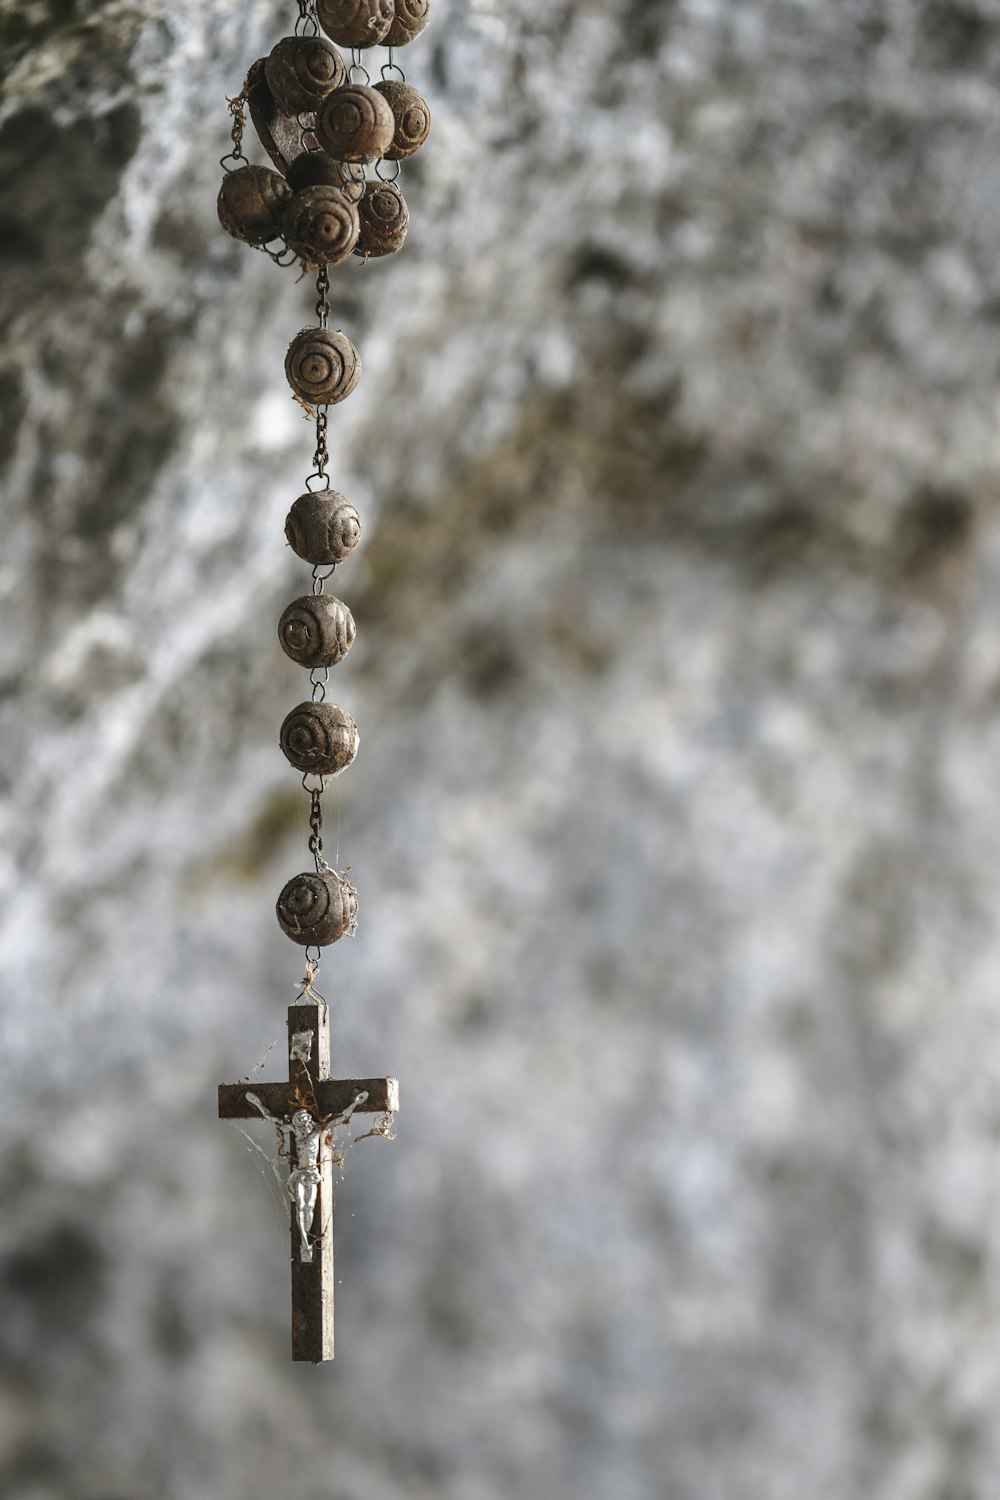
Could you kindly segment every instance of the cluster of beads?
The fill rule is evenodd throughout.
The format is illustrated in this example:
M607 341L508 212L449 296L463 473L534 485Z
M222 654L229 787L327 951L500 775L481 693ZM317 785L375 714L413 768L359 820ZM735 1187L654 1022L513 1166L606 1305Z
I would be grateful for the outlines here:
M420 149L430 130L430 111L421 94L405 81L391 50L408 44L427 25L429 0L300 0L297 30L251 66L242 92L231 104L234 143L218 198L219 221L234 238L268 252L276 262L318 272L318 326L304 328L291 340L284 369L294 397L317 418L314 478L325 487L303 493L288 512L284 533L294 553L313 568L313 592L291 602L281 616L277 634L288 658L310 671L314 696L291 710L280 727L279 746L311 795L309 847L316 869L294 876L281 891L276 908L280 927L297 943L318 949L355 930L358 899L350 883L323 859L321 798L326 778L341 774L355 759L359 741L357 724L342 707L325 701L325 675L345 657L355 638L355 621L345 603L325 593L325 577L349 556L361 537L361 521L355 506L331 487L326 471L326 408L342 401L356 388L362 369L358 350L346 333L328 326L328 268L351 257L383 257L401 249L408 227L408 209L397 183L399 163ZM246 107L273 168L246 163L241 147ZM380 82L372 86L359 52L381 44L391 51ZM349 64L337 47L352 49Z
M287 36L251 68L240 100L246 102L263 144L278 170L240 163L242 156L238 143L219 195L219 218L229 234L259 249L280 241L307 270L337 264L351 256L381 257L401 249L408 226L408 209L394 177L387 179L379 169L382 163L400 163L425 142L432 122L426 100L404 77L385 76L372 86L361 62L347 64L334 43L350 48L354 55L379 43L393 49L409 43L428 23L428 0L317 0L315 13L306 5L304 14L317 28L317 34ZM382 75L401 72L390 60ZM371 179L364 170L370 164L376 168ZM366 81L353 80L357 71Z

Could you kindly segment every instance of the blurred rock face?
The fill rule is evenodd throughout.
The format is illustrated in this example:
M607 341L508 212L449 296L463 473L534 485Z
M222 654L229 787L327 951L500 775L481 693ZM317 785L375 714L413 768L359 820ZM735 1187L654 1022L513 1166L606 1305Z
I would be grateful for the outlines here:
M3 1491L26 1500L203 1500L282 1493L306 1500L608 1500L992 1500L998 1486L997 1183L1000 793L996 398L1000 236L996 18L986 5L437 1L432 27L403 58L436 119L427 149L403 168L413 227L398 259L335 272L335 315L363 350L362 385L331 419L334 482L362 509L366 536L335 585L360 625L335 695L362 725L362 754L329 800L328 847L359 884L362 931L326 956L338 1072L401 1074L399 1139L352 1147L338 1203L338 1361L319 1371L287 1364L287 1245L278 1186L243 1138L214 1119L214 1083L250 1072L282 1028L302 963L271 915L276 890L305 861L306 802L276 747L277 726L302 686L274 639L277 616L306 575L283 546L282 519L309 468L312 440L280 373L286 342L311 316L312 290L222 234L213 214L230 95L295 16L270 2L91 4L0 4L3 321L0 952L3 987L0 1459Z

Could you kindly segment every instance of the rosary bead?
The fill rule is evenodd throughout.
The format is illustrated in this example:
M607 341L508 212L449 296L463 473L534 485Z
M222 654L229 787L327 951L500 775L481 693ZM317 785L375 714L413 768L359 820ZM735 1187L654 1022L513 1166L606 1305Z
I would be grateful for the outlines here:
M221 225L232 235L247 244L258 247L280 236L283 210L290 195L287 185L278 173L264 166L248 165L229 172L223 180L218 197L218 214Z
M360 356L353 342L339 330L312 327L303 330L294 338L286 354L285 365L286 376L295 394L309 406L337 404L351 394L357 385L361 370Z
M308 187L320 185L341 188L343 180L341 166L323 150L317 149L302 152L289 166L287 174L287 183L294 193Z
M417 89L405 82L391 79L375 84L376 91L382 95L392 110L395 126L392 143L385 153L385 158L389 160L400 160L410 156L424 143L430 130L431 120L430 111L426 101Z
M307 268L314 269L323 265L337 264L347 258L357 243L360 226L357 206L337 187L318 184L295 192L286 205L282 218L282 232L286 243L301 259Z
M408 211L402 194L396 184L375 179L369 182L358 207L360 230L355 252L365 257L380 257L397 251L402 247L408 227Z
M429 0L395 0L393 22L385 37L385 46L400 47L411 41L424 30L429 20Z
M302 702L287 715L280 729L280 746L287 759L298 770L326 776L337 775L351 764L357 752L359 740L357 725L339 705L322 702Z
M356 628L352 613L342 601L325 594L301 596L285 609L279 621L278 634L281 646L286 655L301 666L311 669L336 666L346 655L355 639Z
M326 152L319 148L304 152L289 165L287 176L288 185L295 192L307 187L319 185L335 187L352 203L358 203L363 193L365 184L362 168L354 168L361 176L351 175L351 169L345 164L336 161Z
M317 116L317 133L324 147L339 162L371 162L383 157L392 144L395 130L395 121L390 107L381 93L366 85L350 85L334 91L324 102Z
M317 0L317 18L322 29L338 45L354 48L364 48L381 43L394 22L394 0Z
M279 924L287 936L303 946L324 946L335 942L353 927L357 917L357 896L350 883L333 872L303 872L290 880L283 888L276 904L276 913Z
M285 521L285 535L293 551L305 561L316 566L326 566L344 561L357 544L361 534L360 517L354 505L335 490L304 493L293 504Z
M321 37L291 36L284 38L275 45L265 62L265 74L277 107L291 114L313 112L328 94L345 82L347 74L344 60L334 46Z

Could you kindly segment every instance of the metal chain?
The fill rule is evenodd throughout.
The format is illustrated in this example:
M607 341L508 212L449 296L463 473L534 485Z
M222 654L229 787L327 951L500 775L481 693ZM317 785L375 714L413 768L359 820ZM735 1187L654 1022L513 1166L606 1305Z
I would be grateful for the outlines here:
M314 37L318 35L320 30L316 16L313 0L298 0L298 9L299 13L293 29L296 36Z
M231 138L233 143L231 151L219 160L227 174L236 169L235 165L245 160L242 148L242 141L245 128L245 113L247 102L247 86L246 81L239 95L226 101L232 117Z
M380 70L382 79L387 81L391 78L393 74L397 75L397 81L401 82L405 82L405 73L402 68L394 60L394 48L390 45L387 50L388 54L388 61L384 64Z
M322 479L326 479L326 468L329 457L327 442L328 417L325 408L316 407L316 446L313 457L314 474Z
M324 265L319 270L316 284L318 296L315 309L320 328L327 328L330 310L329 293L330 284L329 269Z
M316 406L315 411L316 437L316 445L313 457L313 470L308 479L318 478L329 488L329 482L326 472L329 456L327 440L328 424L328 414L326 406ZM316 284L317 296L315 311L319 327L323 329L327 329L331 310L329 298L330 279L328 266L322 266L318 271Z
M309 826L311 831L308 843L309 851L314 857L317 872L321 870L323 843L322 834L323 815L322 810L322 789L312 789L310 796Z

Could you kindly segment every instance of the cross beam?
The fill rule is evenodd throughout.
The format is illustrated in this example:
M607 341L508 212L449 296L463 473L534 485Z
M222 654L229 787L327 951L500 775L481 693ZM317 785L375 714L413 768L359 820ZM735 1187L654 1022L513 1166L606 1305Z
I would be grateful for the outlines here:
M269 1114L286 1126L292 1115L304 1108L318 1125L348 1110L360 1093L368 1095L355 1109L360 1113L386 1113L398 1111L398 1080L390 1077L338 1081L330 1078L329 1019L327 1005L310 1003L288 1006L288 1081L221 1084L218 1091L218 1112L221 1119L261 1119L261 1113L249 1096L254 1095ZM312 1259L304 1259L296 1212L291 1215L292 1327L292 1357L294 1361L320 1362L334 1357L334 1318L333 1165L330 1151L321 1139L318 1161L319 1184L310 1236ZM300 1166L295 1134L288 1130L292 1170Z

